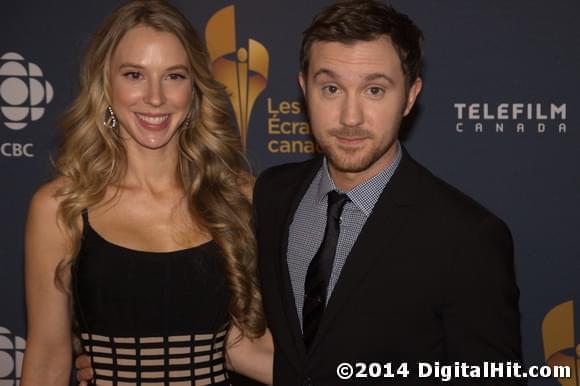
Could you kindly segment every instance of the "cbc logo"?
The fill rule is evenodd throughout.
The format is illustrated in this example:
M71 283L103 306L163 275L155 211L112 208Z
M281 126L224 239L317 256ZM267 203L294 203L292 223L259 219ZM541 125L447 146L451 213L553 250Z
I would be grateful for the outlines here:
M2 143L0 146L0 154L6 157L27 157L31 158L34 157L33 150L32 152L33 144L31 143L27 143L23 144L17 143Z
M31 62L26 62L23 56L17 53L11 52L3 54L0 58L0 110L6 127L13 130L20 130L26 127L29 122L38 120L44 115L45 107L52 101L54 94L51 84L43 78L43 73L39 66Z
M20 337L12 335L8 329L0 326L0 386L19 386L20 384L21 373L24 351L26 344L25 340Z

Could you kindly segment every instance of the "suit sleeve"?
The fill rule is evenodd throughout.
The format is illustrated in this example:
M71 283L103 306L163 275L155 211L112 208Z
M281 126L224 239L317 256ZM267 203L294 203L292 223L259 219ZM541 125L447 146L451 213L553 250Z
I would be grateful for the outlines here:
M513 255L513 243L509 229L503 222L494 216L488 215L475 227L471 227L458 241L455 252L450 258L449 274L446 280L446 299L443 314L448 361L479 363L484 361L505 362L521 362L520 320L518 307L519 293L515 278ZM494 384L513 384L506 380L494 379Z

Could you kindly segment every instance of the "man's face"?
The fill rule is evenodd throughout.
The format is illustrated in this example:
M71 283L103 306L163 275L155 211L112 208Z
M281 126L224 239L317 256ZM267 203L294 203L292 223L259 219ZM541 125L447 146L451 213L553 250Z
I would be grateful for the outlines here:
M301 72L299 80L306 100L313 134L328 160L331 174L341 173L369 178L381 171L396 155L395 143L402 118L409 113L421 88L421 80L414 81L407 93L401 62L396 51L388 37L381 37L371 41L358 41L352 44L345 44L337 42L314 42L310 49L310 59L307 78Z

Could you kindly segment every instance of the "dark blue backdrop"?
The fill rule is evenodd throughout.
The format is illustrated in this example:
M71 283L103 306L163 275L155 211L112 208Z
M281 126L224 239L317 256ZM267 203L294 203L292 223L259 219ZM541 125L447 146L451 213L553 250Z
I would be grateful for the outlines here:
M556 331L568 331L572 337L566 344L580 356L580 316L577 305L580 300L580 207L577 203L580 196L580 124L579 120L580 52L578 48L580 3L576 0L542 1L537 0L487 1L446 0L442 1L392 0L393 6L410 15L425 32L426 61L423 73L424 88L417 107L402 137L412 154L435 173L472 196L505 220L512 230L515 244L517 277L521 292L522 327L525 359L528 364L545 364ZM0 385L11 385L17 382L25 334L25 319L23 285L23 231L28 202L34 189L50 176L52 156L57 146L57 120L76 92L80 58L91 33L119 1L111 0L84 2L64 0L58 2L23 0L6 2L0 8L0 207ZM208 20L216 11L234 4L238 47L246 47L250 38L264 45L270 59L266 87L254 103L247 138L249 156L257 173L270 165L308 158L309 154L295 150L311 139L303 131L305 116L284 107L301 100L297 85L298 51L302 30L308 25L314 12L330 2L323 0L299 1L219 0L204 2L180 0L175 3L188 15L202 37ZM570 309L541 329L544 317L555 307L567 301ZM557 380L531 380L530 385L557 385ZM297 132L290 133L293 122Z

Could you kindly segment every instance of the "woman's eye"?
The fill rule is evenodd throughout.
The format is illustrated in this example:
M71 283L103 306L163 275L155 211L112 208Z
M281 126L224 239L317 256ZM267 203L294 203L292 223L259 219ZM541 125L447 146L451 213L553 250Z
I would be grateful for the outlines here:
M186 79L186 76L182 74L177 73L173 73L168 75L168 78L172 80L177 80Z
M133 80L137 80L141 78L141 73L135 71L131 71L124 74L124 76L128 78Z

